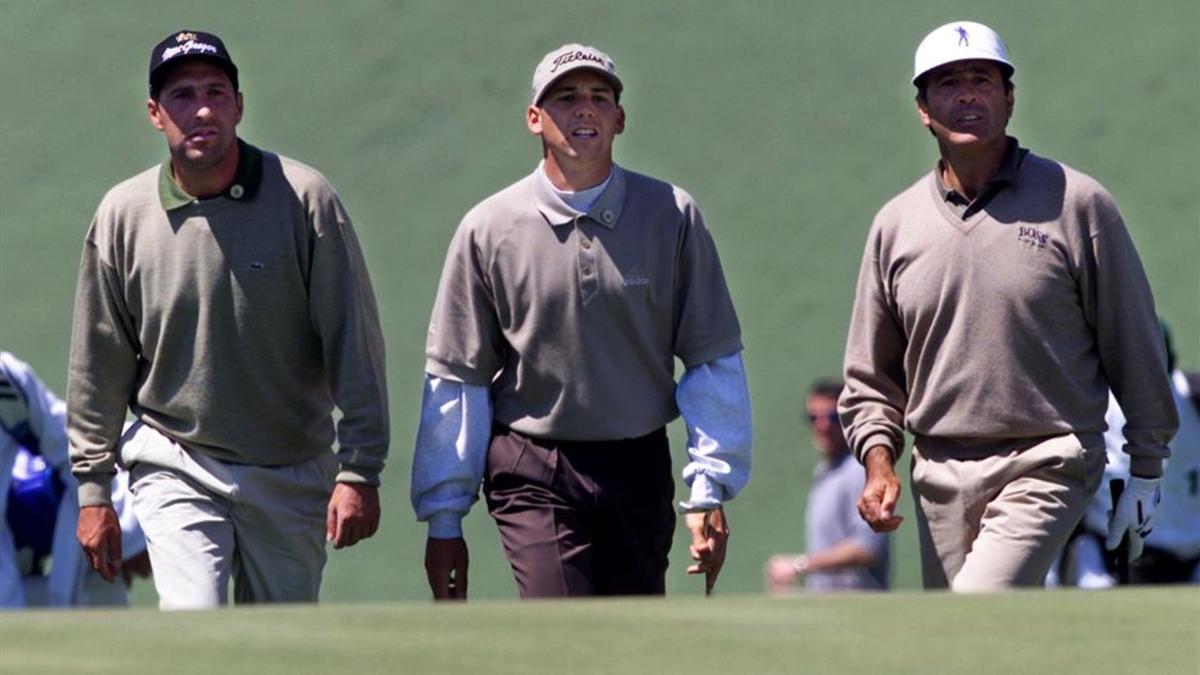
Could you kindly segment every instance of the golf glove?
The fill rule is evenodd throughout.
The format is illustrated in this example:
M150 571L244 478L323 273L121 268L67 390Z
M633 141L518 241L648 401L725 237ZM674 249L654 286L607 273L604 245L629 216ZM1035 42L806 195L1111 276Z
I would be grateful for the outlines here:
M1144 538L1152 532L1154 513L1161 498L1160 478L1150 479L1131 477L1127 486L1112 511L1106 543L1106 549L1112 551L1118 547L1127 532L1129 536L1129 561L1133 561L1142 555Z

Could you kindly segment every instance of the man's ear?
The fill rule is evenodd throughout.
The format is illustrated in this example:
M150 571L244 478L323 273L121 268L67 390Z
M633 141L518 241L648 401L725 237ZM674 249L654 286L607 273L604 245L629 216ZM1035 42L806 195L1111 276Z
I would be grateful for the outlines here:
M543 130L542 123L542 116L544 113L540 108L534 105L529 105L526 111L526 126L530 133L534 135L540 136Z
M163 119L165 113L162 109L159 103L152 98L147 98L147 110L149 119L154 128L159 131L163 131L165 127L165 123Z
M916 106L919 118L922 124L926 128L930 128L931 124L930 116L925 102L922 100L920 96L915 97Z

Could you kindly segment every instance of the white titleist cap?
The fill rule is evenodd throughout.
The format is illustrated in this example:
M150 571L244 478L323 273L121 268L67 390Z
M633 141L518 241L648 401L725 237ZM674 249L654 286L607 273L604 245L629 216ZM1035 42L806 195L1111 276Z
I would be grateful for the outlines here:
M951 62L972 59L990 60L999 63L1011 75L1016 69L1009 60L1005 44L997 33L983 24L966 21L947 23L934 30L925 37L917 48L914 59L913 84L923 75L933 69Z
M623 85L616 72L615 64L609 56L594 47L574 43L564 45L546 54L536 68L532 80L532 103L536 105L553 82L570 72L583 68L594 70L609 79L618 95L622 90Z

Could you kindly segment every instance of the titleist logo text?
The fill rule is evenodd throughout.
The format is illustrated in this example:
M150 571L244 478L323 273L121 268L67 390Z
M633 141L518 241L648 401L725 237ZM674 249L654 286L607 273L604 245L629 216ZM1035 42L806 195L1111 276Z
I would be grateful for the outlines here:
M603 58L591 53L580 51L574 51L556 57L553 62L554 66L549 72L554 73L560 66L582 60L595 62L607 70L609 69L608 63Z

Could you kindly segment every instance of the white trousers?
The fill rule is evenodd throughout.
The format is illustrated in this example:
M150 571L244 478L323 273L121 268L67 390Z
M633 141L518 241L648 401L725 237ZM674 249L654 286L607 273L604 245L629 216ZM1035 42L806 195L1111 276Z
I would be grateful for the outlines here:
M234 582L234 599L236 603L317 601L326 554L325 528L326 510L336 475L336 461L331 453L292 466L270 467L224 463L187 449L144 424L127 433L121 452L122 462L130 469L134 511L145 534L161 609L203 609L226 604L230 577Z

